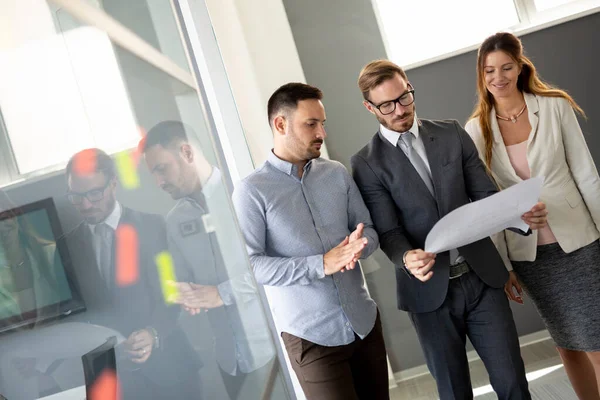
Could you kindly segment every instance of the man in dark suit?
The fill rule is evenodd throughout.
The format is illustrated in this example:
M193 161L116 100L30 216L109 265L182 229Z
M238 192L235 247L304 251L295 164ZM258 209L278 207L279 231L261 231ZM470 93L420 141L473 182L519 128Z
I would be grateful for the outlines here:
M75 317L92 323L109 327L121 333L127 340L117 349L126 361L118 367L121 388L125 399L161 399L175 397L183 399L197 399L200 395L199 373L200 361L184 333L177 325L180 307L168 305L162 293L156 257L168 249L165 224L162 217L132 210L121 205L116 199L117 181L114 162L106 153L98 149L88 149L74 155L67 165L66 174L68 181L68 198L85 220L62 239L66 241L71 257L65 266L76 281L87 307L87 312Z
M398 308L408 312L417 332L429 369L436 380L441 399L473 399L465 346L467 335L487 368L492 386L501 400L531 399L519 348L518 336L506 296L503 290L508 274L494 244L489 238L437 255L422 251L426 236L439 219L458 207L494 194L497 190L487 173L469 136L456 121L433 121L416 119L413 89L401 67L382 59L368 64L361 72L358 83L363 94L365 107L379 120L380 128L370 142L351 159L353 175L373 218L382 249L396 266ZM544 203L539 203L522 217L533 230L547 223Z

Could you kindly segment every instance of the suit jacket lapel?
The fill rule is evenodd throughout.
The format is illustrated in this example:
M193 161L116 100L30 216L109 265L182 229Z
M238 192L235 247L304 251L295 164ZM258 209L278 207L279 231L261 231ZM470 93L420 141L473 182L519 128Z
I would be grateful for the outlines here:
M442 167L441 162L442 158L440 152L439 146L435 139L436 139L435 135L431 132L422 124L421 120L418 120L419 135L424 146L427 157L427 161L430 170L435 193L432 197L437 202L440 196L442 171L441 170ZM423 186L427 189L426 185L423 182ZM429 190L426 191L430 194Z

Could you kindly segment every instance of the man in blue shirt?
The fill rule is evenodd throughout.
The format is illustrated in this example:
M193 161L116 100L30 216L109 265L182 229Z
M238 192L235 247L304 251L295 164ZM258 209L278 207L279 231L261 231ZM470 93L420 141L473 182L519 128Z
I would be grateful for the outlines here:
M325 117L321 91L314 87L299 83L289 83L275 91L268 102L268 119L274 135L274 148L265 163L239 183L234 193L234 202L257 282L269 293L275 321L281 334L293 368L307 397L311 399L389 399L386 352L376 305L367 292L358 259L367 257L378 247L378 240L368 211L353 180L341 163L320 158L320 150L326 136L324 127Z

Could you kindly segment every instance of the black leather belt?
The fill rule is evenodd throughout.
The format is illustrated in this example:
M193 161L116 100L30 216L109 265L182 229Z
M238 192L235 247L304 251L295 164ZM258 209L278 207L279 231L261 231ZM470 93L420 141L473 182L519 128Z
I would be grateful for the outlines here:
M463 261L459 263L454 265L450 265L450 272L449 277L450 279L454 279L459 277L466 273L468 273L471 269L466 261Z

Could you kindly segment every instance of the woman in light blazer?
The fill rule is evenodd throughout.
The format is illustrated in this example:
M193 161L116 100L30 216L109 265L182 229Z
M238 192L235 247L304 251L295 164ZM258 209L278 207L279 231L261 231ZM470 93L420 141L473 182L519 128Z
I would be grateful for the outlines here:
M545 180L540 201L545 202L548 212L548 226L526 237L507 231L497 234L494 240L510 272L510 278L505 288L508 297L522 304L520 282L538 310L559 351L572 384L580 399L600 399L600 257L600 178L574 112L584 115L583 111L566 92L550 86L540 79L532 62L524 56L521 41L510 33L499 33L486 39L480 47L478 54L477 73L478 103L466 127L498 186L503 189L534 176L543 176Z

